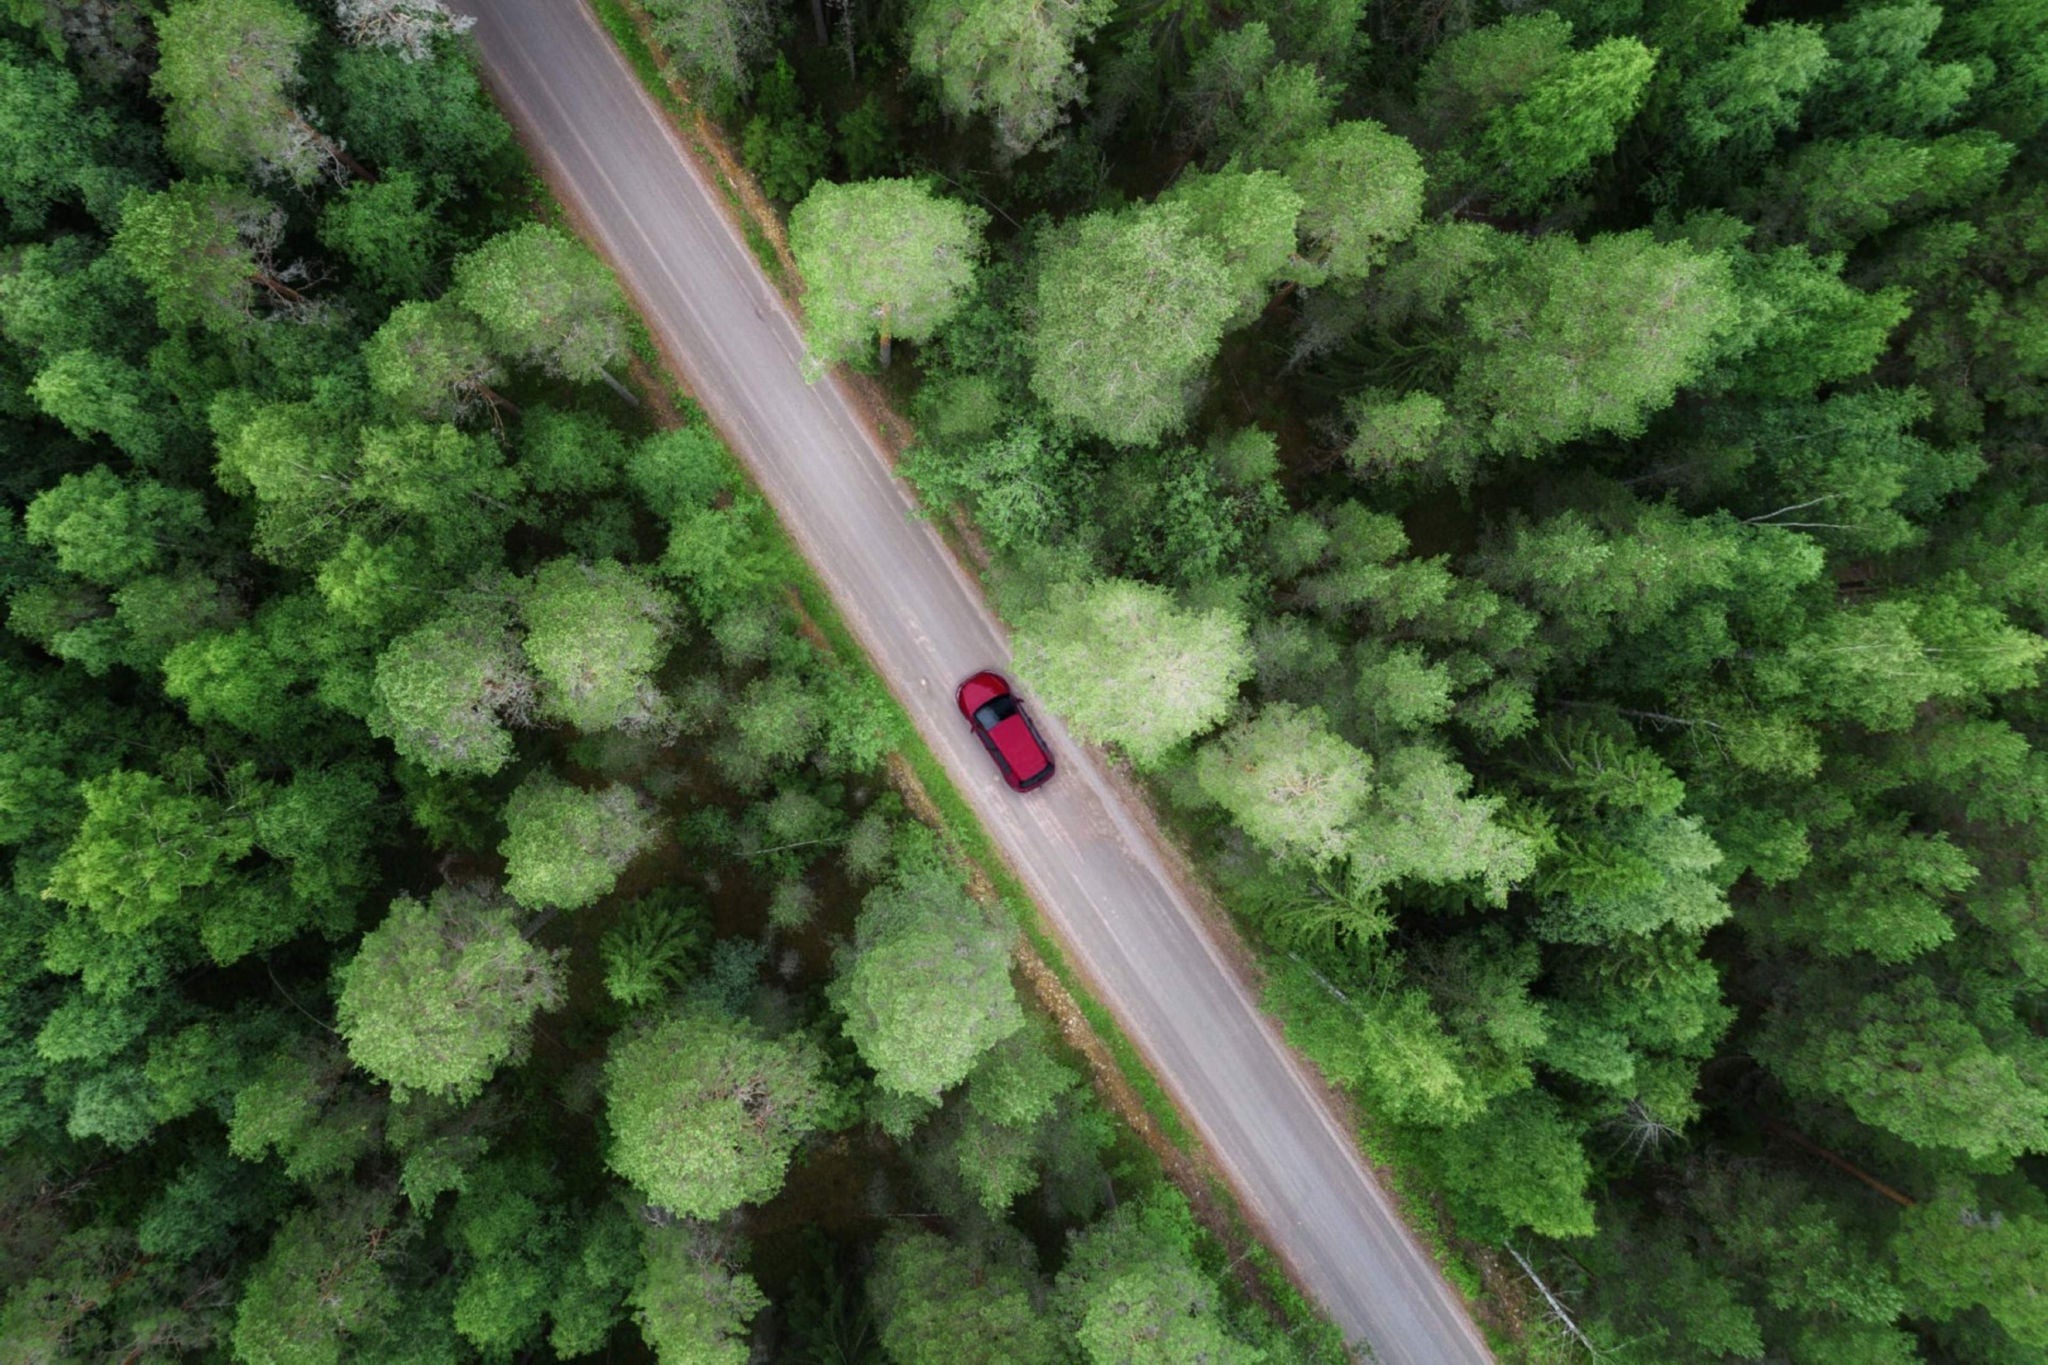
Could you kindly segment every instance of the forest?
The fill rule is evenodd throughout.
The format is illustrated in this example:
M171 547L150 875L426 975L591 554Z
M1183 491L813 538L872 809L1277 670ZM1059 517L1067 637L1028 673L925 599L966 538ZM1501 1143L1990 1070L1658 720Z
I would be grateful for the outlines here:
M608 270L566 230L477 78L460 21L431 1L21 0L0 26L0 616L0 1362L440 1363L470 1361L951 1362L963 1333L992 1361L1342 1359L1329 1328L1253 1282L1089 1082L1089 1069L1012 967L1019 927L1009 906L974 894L954 833L917 815L885 771L908 726L881 683L804 606L802 565L704 418L654 376L652 348Z
M1129 764L1212 875L1263 958L1268 1002L1296 1044L1357 1101L1367 1151L1392 1166L1461 1283L1496 1298L1509 1251L1553 1294L1525 1316L1552 1320L1504 1353L1664 1362L2033 1362L2048 1352L2048 844L2043 425L2048 412L2048 7L2035 0L1231 0L848 0L789 13L745 0L639 0L657 42L714 107L787 220L815 357L873 370L917 419L905 472L978 553L1036 695Z
M1134 772L1235 913L1291 1041L1355 1101L1361 1135L1509 1360L2025 1365L2048 1347L2048 704L2048 470L2048 0L590 0L688 86L776 206L799 274L812 364L867 371L916 425L901 471L981 570L1033 697ZM1014 969L1018 925L887 777L908 728L879 682L804 609L801 564L701 413L669 400L619 286L559 220L438 0L0 0L0 1361L440 1361L1334 1363L1330 1334L1255 1287L1097 1090Z

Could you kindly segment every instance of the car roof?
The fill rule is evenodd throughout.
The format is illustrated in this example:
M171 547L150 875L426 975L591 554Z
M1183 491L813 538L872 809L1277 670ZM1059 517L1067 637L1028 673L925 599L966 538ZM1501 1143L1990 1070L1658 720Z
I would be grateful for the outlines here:
M1014 713L988 730L992 740L1019 780L1029 779L1048 764L1049 760L1021 713Z

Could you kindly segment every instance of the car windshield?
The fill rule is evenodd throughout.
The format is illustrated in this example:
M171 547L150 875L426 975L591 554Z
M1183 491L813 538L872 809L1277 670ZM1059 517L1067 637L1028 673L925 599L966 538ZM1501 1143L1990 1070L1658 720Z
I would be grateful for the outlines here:
M977 724L986 730L991 730L998 724L1016 713L1016 705L1013 699L1006 696L997 698L985 704L974 712L974 718Z

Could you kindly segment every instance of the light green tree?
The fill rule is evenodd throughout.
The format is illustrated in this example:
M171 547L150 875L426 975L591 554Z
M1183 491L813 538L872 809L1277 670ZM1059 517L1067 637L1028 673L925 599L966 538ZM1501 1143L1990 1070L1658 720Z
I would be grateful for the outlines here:
M1211 245L1222 264L1237 308L1231 322L1238 326L1256 319L1274 287L1295 260L1296 228L1303 202L1286 178L1275 172L1227 170L1209 174L1189 173L1159 198L1160 204L1176 204L1190 210L1192 230Z
M1033 391L1056 412L1096 433L1123 444L1146 444L1184 425L1192 396L1240 304L1229 270L1187 206L1156 203L1115 214L1095 213L1059 236L1045 251L1038 286L1038 315L1030 340Z
M1025 1021L1009 979L1011 933L1002 917L974 900L949 870L933 869L903 875L868 894L831 994L845 1018L844 1029L885 1089L937 1102L941 1092L962 1080L987 1050L1022 1027Z
M1409 142L1370 120L1341 122L1301 142L1287 166L1289 180L1302 202L1299 226L1313 264L1328 281L1360 281L1384 261L1390 248L1407 237L1421 222L1425 176L1421 157Z
M533 713L537 688L514 635L503 625L465 613L441 616L395 640L377 660L373 688L374 705L368 720L373 733L389 738L402 756L414 759L433 771L487 775L501 769L512 757L513 743L507 724L523 723Z
M1492 904L1504 904L1508 890L1528 878L1535 869L1535 846L1530 838L1499 821L1502 802L1498 797L1467 795L1473 779L1455 760L1428 744L1400 747L1382 758L1377 795L1356 827L1351 847L1351 875L1369 885L1380 885L1408 878L1439 885L1475 881Z
M645 1224L642 1229L641 1271L628 1295L643 1339L653 1348L661 1365L745 1365L750 1358L747 1325L769 1302L751 1276L731 1268L709 1229L687 1224Z
M434 421L459 421L504 401L496 390L506 382L504 370L489 348L480 324L469 314L444 300L431 303L412 301L401 304L363 345L362 356L372 387L406 414Z
M538 1011L559 1007L564 997L566 951L538 949L520 933L513 911L484 886L440 888L428 904L400 896L378 927L365 935L355 957L338 971L337 1024L356 1063L393 1087L396 1095L411 1091L461 1100L474 1097L497 1068L525 1053L529 1023Z
M342 179L351 167L342 146L318 130L293 102L292 92L299 83L299 52L314 35L314 20L284 0L178 0L157 23L160 61L151 86L165 104L166 141L174 155L198 173L236 174L248 169L305 187L323 178Z
M555 226L529 223L496 236L457 260L450 298L481 321L492 348L500 356L576 382L610 380L606 367L622 359L627 350L626 301L610 271L587 247Z
M1497 452L1525 455L1596 432L1638 434L1651 413L1671 403L1679 387L1703 373L1720 338L1735 325L1738 307L1726 259L1636 233L1604 235L1582 244L1560 234L1539 239L1505 269L1477 284L1463 309L1472 345L1458 373L1456 395L1484 416L1484 437Z
M523 649L541 684L540 712L586 732L616 728L643 730L656 726L667 716L667 705L651 677L664 658L674 629L676 605L671 594L646 581L637 571L612 559L589 563L564 557L541 565L524 586L518 607L526 627Z
M912 69L936 83L946 110L958 118L987 113L993 126L998 157L1006 162L1042 146L1065 117L1065 109L1083 95L1083 69L1074 56L1074 48L1110 18L1115 0L1044 0L1022 5L1000 0L916 0L906 23Z
M1180 607L1165 589L1142 583L1113 579L1064 589L1051 605L1023 619L1017 635L1017 670L1088 739L1118 745L1139 765L1155 764L1175 746L1223 721L1254 661L1242 618L1223 608L1193 610Z
M1203 791L1220 804L1255 841L1277 854L1323 864L1345 848L1347 827L1362 810L1371 791L1371 758L1331 731L1321 710L1274 702L1202 747L1196 762L1196 778Z
M770 1040L748 1023L700 1008L656 1024L617 1043L605 1067L605 1092L612 1135L608 1164L653 1203L689 1218L710 1219L773 1194L780 1186L794 1147L823 1117L830 1097L821 1054L801 1033Z
M498 848L506 859L506 891L523 906L580 909L609 892L625 867L654 841L650 808L631 788L616 783L592 790L573 786L544 771L536 771L514 791L504 811L507 835Z
M804 278L806 334L811 355L824 364L856 358L877 342L882 365L888 365L895 337L924 342L959 310L971 285L987 215L977 208L935 196L926 184L911 180L874 180L845 186L821 180L789 215L790 244Z

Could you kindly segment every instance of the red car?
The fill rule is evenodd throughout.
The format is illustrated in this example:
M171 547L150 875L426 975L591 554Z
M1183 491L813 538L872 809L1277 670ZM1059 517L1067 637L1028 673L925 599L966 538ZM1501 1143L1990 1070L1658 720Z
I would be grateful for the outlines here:
M961 684L955 698L970 727L994 760L1008 785L1020 792L1040 787L1052 777L1056 768L1042 740L1002 676L986 670L973 675Z

